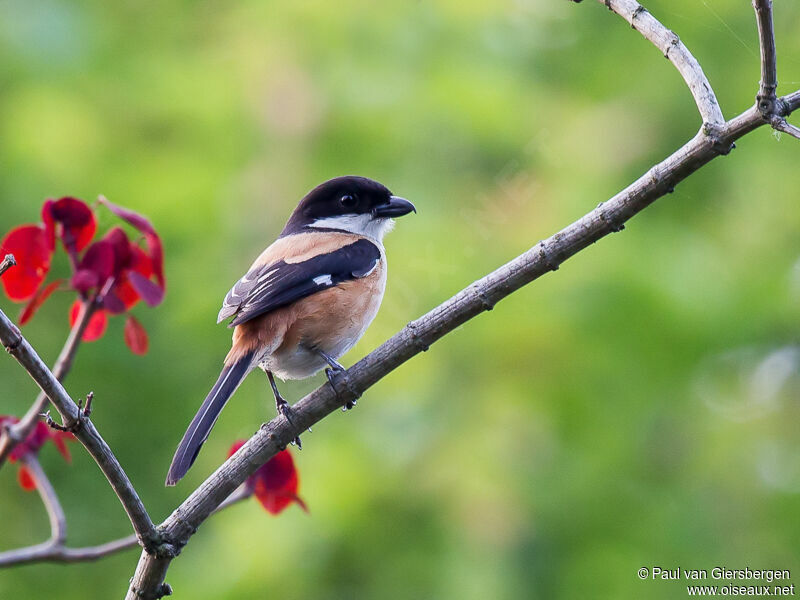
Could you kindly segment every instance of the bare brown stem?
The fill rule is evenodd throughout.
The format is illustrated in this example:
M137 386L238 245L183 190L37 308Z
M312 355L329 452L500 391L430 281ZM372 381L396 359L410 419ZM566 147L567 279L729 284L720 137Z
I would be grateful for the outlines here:
M83 415L81 410L66 392L60 382L4 313L0 310L0 340L8 352L15 357L49 399L61 416L63 426L69 428L84 446L103 472L123 506L132 524L141 544L151 552L162 553L161 538L135 489L110 448L89 419Z
M138 545L138 537L134 534L99 545L74 548L68 547L64 544L66 536L66 526L57 496L45 477L41 480L46 481L50 491L43 495L42 489L38 487L39 479L35 476L37 480L37 487L50 516L51 530L56 531L53 526L54 520L62 524L57 531L63 532L63 537L59 538L53 533L48 541L43 543L0 553L0 568L43 562L69 563L94 561ZM215 512L219 512L252 496L253 490L243 486L222 503Z
M722 112L713 90L699 63L676 34L667 28L635 0L598 0L612 11L622 17L644 37L658 48L661 52L677 69L691 92L704 123L719 125L725 122Z
M770 120L772 127L777 131L785 133L794 137L800 139L800 128L797 127L791 124L784 118L776 116L773 116Z
M48 396L41 391L20 421L3 429L0 433L0 468L16 446L27 438L45 410L48 402ZM76 354L81 342L83 334L98 305L92 300L83 301L76 321L53 367L53 374L59 381L63 381L71 369Z
M759 91L756 98L758 107L764 117L768 119L777 112L775 107L777 84L777 66L772 7L772 0L753 0L752 4L755 10L759 35L761 62L761 75Z

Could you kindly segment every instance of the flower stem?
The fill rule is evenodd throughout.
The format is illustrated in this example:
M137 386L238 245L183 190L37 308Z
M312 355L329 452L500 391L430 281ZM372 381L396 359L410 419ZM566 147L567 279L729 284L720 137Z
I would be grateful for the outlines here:
M76 321L59 355L53 368L53 373L59 381L63 381L69 372L87 326L98 305L95 296L81 302L81 307ZM2 466L15 446L27 438L47 406L48 397L41 391L31 406L20 421L12 425L6 427L5 431L0 432L0 468Z

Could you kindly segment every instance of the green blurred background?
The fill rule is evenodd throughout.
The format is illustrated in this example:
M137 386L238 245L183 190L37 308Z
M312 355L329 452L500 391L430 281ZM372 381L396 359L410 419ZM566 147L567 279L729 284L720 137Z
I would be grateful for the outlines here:
M223 294L278 231L300 196L323 179L350 172L376 178L419 207L387 240L391 275L383 308L367 335L342 361L350 365L404 325L481 276L592 209L693 136L701 123L690 95L672 66L624 22L596 2L512 1L347 2L0 0L0 229L35 220L45 196L75 195L92 201L99 193L149 216L165 239L168 294L161 308L134 310L151 334L148 356L133 357L122 342L122 318L114 319L104 340L83 346L66 388L76 397L95 390L94 421L118 455L155 519L161 520L223 460L233 440L246 437L275 412L265 377L250 377L226 409L192 471L177 488L164 489L164 476L176 443L218 372L231 332L213 323ZM293 507L274 519L251 500L207 521L167 576L179 598L460 599L684 598L684 584L638 580L640 566L800 569L800 374L800 204L800 142L762 128L741 140L733 153L710 164L629 224L624 233L601 242L455 332L369 390L353 414L334 414L304 437L305 449L295 455L310 516ZM728 119L752 104L759 76L757 35L750 1L653 0L646 5L699 57ZM99 471L76 444L68 468L51 446L41 456L68 513L70 545L96 544L130 533L128 521ZM96 564L28 566L0 572L1 598L121 598L139 554L132 549ZM38 542L48 535L47 518L35 495L18 489L15 465L0 470L0 550ZM800 88L800 2L776 2L780 94ZM55 295L24 331L43 357L52 362L67 335L66 313L72 295ZM22 414L36 392L28 376L10 359L3 359L1 414ZM325 378L285 385L287 397L297 399ZM15 317L18 309L2 297L1 307ZM116 221L101 210L102 230Z

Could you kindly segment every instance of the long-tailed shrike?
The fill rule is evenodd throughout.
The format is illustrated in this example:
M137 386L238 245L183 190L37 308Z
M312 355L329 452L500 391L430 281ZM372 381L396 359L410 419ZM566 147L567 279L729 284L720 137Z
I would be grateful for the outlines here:
M176 451L166 479L166 485L175 485L191 466L225 404L245 377L257 366L266 372L274 394L278 411L290 418L290 407L278 390L275 379L304 379L328 366L328 372L344 370L337 360L359 340L376 315L384 294L388 271L382 238L393 227L393 219L416 210L409 201L393 195L384 185L364 177L346 176L326 181L307 194L299 203L277 240L261 253L244 276L228 292L218 316L218 322L234 317L228 326L234 328L231 348L224 361L222 372L190 424Z

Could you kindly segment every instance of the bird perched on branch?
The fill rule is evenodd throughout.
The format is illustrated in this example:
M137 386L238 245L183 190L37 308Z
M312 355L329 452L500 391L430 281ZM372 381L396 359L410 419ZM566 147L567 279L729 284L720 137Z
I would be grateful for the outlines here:
M278 412L291 419L289 404L280 394L275 379L301 379L309 377L324 368L332 385L334 373L345 369L336 361L359 340L376 315L384 294L387 272L383 238L393 227L393 218L416 212L412 203L394 195L382 184L364 177L348 176L331 179L316 187L301 200L277 240L258 257L248 271L228 292L218 316L218 322L232 317L229 327L234 328L232 346L224 361L222 372L190 424L176 451L166 479L166 485L175 485L188 471L225 404L245 377L257 366L265 371L273 391Z

